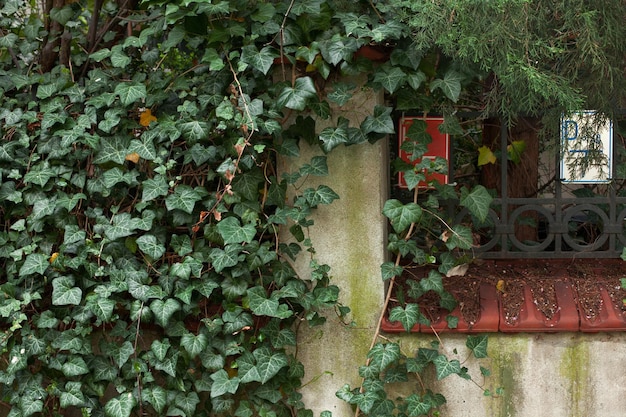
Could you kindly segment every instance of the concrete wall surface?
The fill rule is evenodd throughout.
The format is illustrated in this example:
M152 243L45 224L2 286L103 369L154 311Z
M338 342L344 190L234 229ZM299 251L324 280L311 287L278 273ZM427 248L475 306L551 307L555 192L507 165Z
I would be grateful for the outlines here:
M365 362L383 302L384 286L380 276L380 264L386 260L386 220L381 214L384 200L388 198L388 175L387 144L382 141L373 145L367 144L337 148L328 155L330 176L320 179L310 178L307 185L326 184L341 196L330 207L320 207L314 216L315 224L310 231L317 258L331 266L332 281L341 288L341 301L352 309L353 326L347 326L332 312L327 312L328 322L322 327L299 329L298 356L307 369L302 391L306 405L314 410L316 416L326 409L336 417L354 416L352 407L335 397L335 392L345 384L360 386L358 367ZM524 333L514 334L494 333L489 336L488 359L469 359L464 334L440 334L443 349L468 367L475 381L468 381L454 375L441 381L428 381L433 391L443 393L448 400L440 415L451 417L586 417L626 416L626 333ZM404 352L411 352L435 339L433 335L416 334L392 335L386 337L400 342ZM303 145L300 158L283 162L282 170L287 170L307 161L318 152ZM382 98L364 91L360 106L374 107ZM389 390L407 393L417 389L417 382L392 386ZM353 122L359 122L358 108L343 108L347 115L353 110ZM489 369L490 375L483 379L479 366ZM483 396L485 388L500 395Z

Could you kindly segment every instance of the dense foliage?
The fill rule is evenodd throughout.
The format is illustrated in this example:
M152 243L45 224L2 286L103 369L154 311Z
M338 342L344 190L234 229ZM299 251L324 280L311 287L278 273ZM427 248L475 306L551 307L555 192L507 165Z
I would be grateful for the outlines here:
M522 53L518 39L504 46L485 42L491 34L473 23L478 12L487 23L496 7L505 32L510 19L533 18L533 35L545 29L527 1L499 1L474 11L467 2L350 2L326 0L268 1L95 1L91 2L6 0L0 11L0 412L13 416L82 414L95 416L166 415L308 416L298 392L304 370L294 353L297 326L322 323L320 311L335 308L340 315L347 310L336 304L339 289L329 281L329 266L318 263L307 233L315 208L340 197L328 186L301 187L304 177L329 175L325 155L316 156L293 172L277 172L276 159L299 155L299 141L318 144L326 154L341 145L361 145L394 133L393 109L446 114L445 130L454 134L462 131L454 112L475 105L486 112L501 111L509 115L555 96L554 107L572 109L585 101L578 84L569 86L571 50L593 58L577 69L593 81L603 68L614 86L623 80L611 57L623 51L624 37L596 30L595 19L604 15L601 30L620 16L597 10L578 16L573 7L553 22L550 30L563 31L562 43L545 46L543 37ZM382 266L383 279L391 281L402 272L401 257L416 263L442 262L442 272L456 264L454 252L471 248L471 231L463 225L449 225L440 216L438 198L457 199L478 218L486 216L490 198L484 188L456 190L442 186L425 201L418 197L418 183L424 180L422 169L445 170L445 163L399 165L416 197L412 204L390 199L384 208L392 226L389 248L398 258ZM362 367L363 387L343 389L337 394L366 413L418 415L430 413L445 400L425 389L396 406L384 397L384 385L433 364L439 377L467 372L435 348L422 350L415 361L400 353L395 344L374 344L366 367ZM396 107L375 107L359 127L333 115L331 108L347 104L357 86L348 80L365 73L370 86L386 90ZM442 298L442 305L452 308L455 302L442 290L440 274L415 282L416 291L436 291ZM417 160L423 153L429 137L417 122L405 149ZM424 319L416 305L406 304L392 313L408 329ZM424 234L450 237L437 249L415 243ZM310 275L298 276L292 265L297 255L310 257ZM467 345L478 357L486 353L486 338L472 338ZM362 46L375 46L384 59L379 63L362 57ZM508 106L521 85L529 88L523 102ZM559 75L546 80L540 62ZM315 129L318 119L331 119L324 129ZM486 99L475 104L477 93L487 89Z

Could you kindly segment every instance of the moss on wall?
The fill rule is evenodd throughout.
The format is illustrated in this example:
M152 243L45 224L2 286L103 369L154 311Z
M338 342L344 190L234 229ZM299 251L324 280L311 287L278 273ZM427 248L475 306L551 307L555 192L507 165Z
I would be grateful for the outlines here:
M587 343L582 342L579 338L575 338L572 345L566 347L560 359L559 368L559 373L567 387L570 396L571 410L571 417L585 417L589 416L587 396L590 389L589 385L589 372L590 360L589 347Z

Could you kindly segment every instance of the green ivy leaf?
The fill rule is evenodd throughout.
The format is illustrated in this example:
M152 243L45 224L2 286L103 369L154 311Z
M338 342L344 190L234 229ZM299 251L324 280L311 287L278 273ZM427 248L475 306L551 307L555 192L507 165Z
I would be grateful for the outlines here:
M82 298L82 289L74 286L75 283L73 278L69 276L61 276L53 279L52 284L53 288L52 295L52 305L79 305Z
M65 385L65 390L61 394L59 398L61 407L66 408L71 406L75 406L77 407L81 406L85 403L85 399L82 390L82 383L78 381L68 381Z
M400 359L401 355L400 346L396 343L377 343L370 351L367 356L371 359L370 365L378 367L381 371L385 369L390 365Z
M469 335L466 341L466 345L472 352L476 358L487 358L488 335Z
M111 50L110 60L113 67L118 68L124 68L130 64L131 58L127 55L126 55L122 49L122 45L114 45Z
M473 245L473 236L472 232L470 228L463 225L458 224L453 226L449 238L446 242L446 246L451 250L455 248L464 249L471 249Z
M150 305L150 309L154 315L156 321L161 327L166 328L173 314L181 309L181 305L176 299L168 298L165 302L161 300L154 300Z
M142 182L142 201L145 202L151 201L159 197L166 196L168 193L169 187L167 182L164 176L160 175L156 175L154 178L148 179Z
M442 277L437 271L431 270L430 269L428 277L420 280L420 285L425 292L431 290L439 294L443 293L444 289Z
M142 397L142 400L146 402L152 406L158 414L162 415L164 411L167 404L167 391L163 388L157 385L153 386L148 386L143 388L141 393Z
M272 352L268 347L262 347L255 350L253 354L256 360L256 366L260 375L262 384L266 383L280 371L284 367L288 366L288 360L286 355L281 352Z
M397 265L393 262L386 262L381 265L381 271L383 282L394 277L402 275L403 271L402 265Z
M383 134L394 134L395 132L394 122L391 116L392 108L380 106L375 106L373 115L367 116L361 125L361 127L365 134L372 132Z
M61 369L64 375L68 377L73 377L88 374L90 371L86 363L82 357L72 356L63 364Z
M237 376L231 379L230 379L227 373L224 369L220 369L220 370L210 375L213 382L212 387L210 395L212 398L221 396L227 393L234 394L237 390L239 386L240 380Z
M197 191L188 185L180 184L174 189L174 193L170 194L165 200L166 206L169 211L178 209L190 214L193 212L196 202L200 201L202 197L200 195Z
M127 106L134 103L139 100L145 99L147 97L147 93L146 86L142 84L127 82L120 82L115 88L114 93L118 95L123 105Z
M224 241L225 244L238 243L250 243L254 238L256 234L256 229L254 225L249 223L242 226L238 218L230 216L217 223L217 228Z
M151 345L151 350L159 361L164 361L166 357L168 351L171 346L169 339L165 338L162 340L154 340Z
M350 139L348 131L346 128L342 127L332 128L334 127L329 127L322 130L319 135L319 139L322 143L321 145L323 150L327 153L338 146L342 144L348 144Z
M208 345L208 340L207 336L203 333L196 335L189 333L187 333L182 336L181 341L181 346L189 353L191 358L194 358L200 354Z
M24 263L19 271L19 276L21 277L32 274L38 274L43 275L49 265L48 258L46 255L38 253L30 253L26 258Z
M291 316L292 312L285 309L287 306L281 306L279 302L272 298L267 298L264 287L255 287L250 289L247 291L249 307L256 316L266 316L282 318L286 318Z
M174 402L177 407L185 413L185 416L193 416L197 406L201 402L196 392L192 392L187 393L179 392L176 396Z
M390 93L393 93L407 81L407 76L405 72L401 69L397 67L385 66L375 74L374 78L374 82L378 83Z
M394 229L398 233L405 231L413 223L418 223L422 215L422 210L420 206L414 203L403 204L399 200L391 199L385 202L383 209L383 214L389 218Z
M330 204L333 200L339 199L339 195L336 193L329 187L325 185L321 185L316 189L310 188L304 189L303 195L309 204L310 206L314 207L320 204Z
M453 70L448 70L444 75L443 79L436 79L432 81L430 87L430 91L432 92L436 89L440 89L445 95L449 99L456 103L458 101L462 88L461 83L462 79L462 75L457 72Z
M408 332L417 324L421 314L419 310L419 306L416 304L407 304L404 308L401 306L394 307L390 312L389 316L389 320L393 321L397 321L401 323L404 329Z
M104 228L104 232L107 237L112 241L120 238L125 237L132 235L136 228L132 218L129 213L122 213L113 216L111 225L106 225Z
M488 218L489 210L493 198L485 187L481 185L477 185L468 193L462 190L462 194L460 202L461 205L468 208L471 213L482 222L483 222Z
M416 417L420 416L427 415L431 408L431 406L428 402L424 402L421 397L417 394L412 394L406 398L407 407L408 415L411 417Z
M286 107L295 110L299 110L301 111L305 109L308 100L316 97L317 92L313 80L309 77L300 77L302 78L297 78L293 87L285 87L277 99L277 103L279 107Z
M105 413L107 417L129 417L132 411L136 404L136 400L132 394L133 393L127 392L129 393L123 393L116 397L111 399L106 403L105 408Z
M326 176L328 175L327 156L314 156L311 160L310 164L305 164L300 168L299 172L303 175Z
M150 257L151 259L156 260L160 258L165 253L166 249L164 245L160 243L154 235L150 234L140 236L136 241L136 242L140 250Z
M238 263L240 256L241 246L237 244L229 244L231 245L226 245L224 249L219 248L215 248L211 251L210 256L211 261L213 266L218 273L224 270L225 268L234 266Z
M266 75L271 68L274 62L274 58L278 56L271 47L267 46L263 47L259 52L255 45L248 45L242 48L242 60L261 72Z
M452 374L459 374L461 371L461 366L459 361L455 359L450 361L444 354L439 355L432 361L435 366L437 380L440 380Z

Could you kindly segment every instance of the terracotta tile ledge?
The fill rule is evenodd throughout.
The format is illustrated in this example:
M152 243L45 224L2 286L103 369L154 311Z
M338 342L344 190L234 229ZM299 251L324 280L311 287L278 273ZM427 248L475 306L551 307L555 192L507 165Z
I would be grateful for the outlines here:
M480 283L480 312L478 320L474 323L467 323L458 308L450 313L459 319L457 329L448 328L445 318L432 322L430 326L416 325L411 332L430 333L439 332L472 333L497 332L509 333L530 332L602 332L626 330L626 315L624 310L616 307L608 291L598 284L596 288L599 292L601 301L596 305L599 310L592 318L588 317L581 304L576 290L573 286L571 280L563 279L569 273L567 268L563 268L564 265L572 265L563 261L541 260L557 273L554 277L554 291L557 307L552 317L548 318L535 304L530 285L524 283L519 313L513 318L507 317L502 300L503 295L493 284ZM594 265L591 271L591 283L594 276L601 277L603 273L602 267L613 271L617 268L622 269L626 263L616 263L612 260L601 261L591 260L585 265ZM391 333L402 333L405 329L397 322L392 322L385 318L382 325L382 330ZM522 267L518 261L509 261L507 267L511 268ZM508 261L499 260L490 262L503 264ZM596 267L601 263L601 268Z

